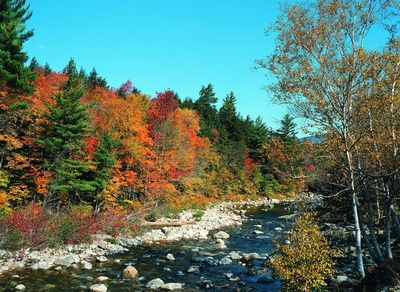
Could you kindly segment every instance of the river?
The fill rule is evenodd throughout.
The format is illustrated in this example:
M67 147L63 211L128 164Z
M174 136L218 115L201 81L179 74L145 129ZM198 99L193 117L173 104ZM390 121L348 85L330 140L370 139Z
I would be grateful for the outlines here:
M280 291L281 281L271 277L271 271L265 265L265 260L255 259L236 261L222 265L214 265L232 251L237 251L241 253L256 253L267 256L274 250L273 238L278 238L286 228L286 221L278 217L288 214L283 205L277 205L271 209L266 210L260 207L251 208L247 210L248 219L240 226L221 229L230 234L230 238L225 241L227 248L223 250L217 250L214 243L215 239L199 240L183 240L178 242L139 246L131 248L129 252L107 256L109 261L102 263L93 263L93 270L88 270L68 268L61 271L56 271L52 269L46 271L42 270L34 271L29 269L17 270L0 275L0 291L14 291L14 287L18 284L24 284L27 291L87 291L92 284L101 283L96 278L102 275L109 278L102 283L108 287L108 291L145 291L146 283L155 278L161 278L165 283L176 282L184 284L184 291L233 291L240 289L239 291ZM128 280L122 278L122 271L126 265L134 265L140 273L140 280ZM187 273L188 268L194 265L199 268L199 273ZM166 260L166 254L171 253L175 256L175 261ZM212 257L214 261L208 258L208 262L200 262L206 257ZM261 235L253 234L256 229L262 231ZM232 273L229 280L226 273ZM114 263L118 259L120 263Z

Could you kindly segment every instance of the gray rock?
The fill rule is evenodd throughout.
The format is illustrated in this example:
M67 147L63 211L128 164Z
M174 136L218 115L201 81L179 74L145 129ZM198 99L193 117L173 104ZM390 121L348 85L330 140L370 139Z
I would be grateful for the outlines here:
M231 236L229 234L223 231L220 231L216 233L212 236L216 239L227 239Z
M215 248L216 247L218 249L225 249L226 247L226 246L225 242L221 239L217 239L216 242Z
M347 275L338 275L336 279L339 283L348 281L348 279L349 279Z
M257 235L261 235L265 233L264 232L259 230L254 230L253 233Z
M232 260L230 258L226 257L222 258L218 263L220 265L227 265L232 264Z
M260 224L254 225L255 228L261 229L262 227L262 225Z
M200 272L199 267L200 266L195 265L194 266L190 266L187 271L189 273L198 273Z
M146 288L153 289L157 289L161 288L164 284L164 281L162 279L158 278L154 279L150 281L146 284Z
M56 271L61 271L62 269L62 267L60 266L58 266L54 268Z
M91 270L93 267L93 266L90 262L84 261L80 262L83 264L83 269L87 270Z
M233 251L228 254L232 260L239 260L243 257L238 253L239 252Z
M178 271L177 274L177 276L184 276L184 273L182 271Z
M105 292L107 291L107 287L103 284L93 284L95 285L91 285L89 289L91 290L89 291L100 292Z
M282 227L275 227L274 230L280 232L283 230Z
M104 262L108 260L105 256L99 256L95 258L98 260L96 261L100 262Z
M47 270L52 267L53 263L44 261L42 261L37 263L36 263L31 266L32 269L35 270L41 269L46 270Z
M17 284L19 285L15 286L15 290L17 290L22 291L26 289L26 286L22 284Z
M54 263L54 265L59 266L70 266L72 264L76 262L75 259L75 257L71 255L68 255L63 257L59 259L57 259Z
M180 283L167 283L163 285L162 284L161 289L173 291L171 290L178 290L182 289L183 285Z
M166 255L166 259L170 261L174 261L175 259L174 255L171 253L169 253Z
M95 279L101 282L105 281L109 279L107 276L100 276Z

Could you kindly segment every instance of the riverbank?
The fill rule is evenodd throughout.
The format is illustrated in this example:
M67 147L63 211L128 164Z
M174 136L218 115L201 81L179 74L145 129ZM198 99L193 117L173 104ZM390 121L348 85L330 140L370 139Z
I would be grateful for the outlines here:
M11 252L0 250L0 273L7 271L24 268L29 268L35 270L47 270L53 268L60 270L66 267L71 266L75 268L92 269L95 261L100 263L108 260L106 255L125 252L131 248L142 244L149 245L166 241L177 241L183 239L204 239L209 237L209 231L230 226L241 225L245 218L244 211L239 207L248 206L272 205L280 202L278 200L263 199L256 201L226 202L206 208L200 219L196 214L196 211L192 210L184 211L180 213L179 219L159 218L159 222L163 222L167 225L175 224L179 226L167 226L160 228L150 230L139 236L130 237L122 235L116 238L105 235L96 235L90 244L69 245L58 248L48 248L41 250L37 250L23 249L16 252ZM223 239L219 239L216 243L223 247Z

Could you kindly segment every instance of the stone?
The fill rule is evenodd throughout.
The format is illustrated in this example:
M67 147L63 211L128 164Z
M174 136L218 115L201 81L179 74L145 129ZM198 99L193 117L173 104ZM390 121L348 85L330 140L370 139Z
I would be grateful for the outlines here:
M93 284L95 285L91 285L89 289L91 290L89 291L100 292L105 292L107 291L107 287L103 284Z
M177 274L177 276L184 276L184 273L182 271L178 271Z
M100 262L104 262L108 260L105 256L99 256L95 258L98 260L96 261Z
M154 279L150 281L146 284L146 288L153 289L157 289L161 288L164 284L164 281L162 279L158 278Z
M268 257L260 255L257 253L243 253L242 255L244 259L244 260L248 261L253 260L264 260Z
M239 252L233 251L228 254L231 259L234 260L239 260L243 257L238 253Z
M115 258L114 263L118 263L117 264L121 262L121 260L120 259L116 259Z
M261 235L265 233L264 232L259 230L254 230L253 233L257 235Z
M58 266L54 268L56 271L61 271L62 269L62 267L60 266Z
M17 284L19 285L15 286L15 290L17 290L22 291L26 289L26 286L22 284Z
M180 283L167 283L163 285L162 284L161 289L166 290L170 290L170 291L174 290L178 290L182 289L183 285Z
M32 269L35 270L41 269L43 270L47 270L52 267L53 263L44 261L42 261L37 263L36 263L31 266Z
M63 257L59 259L57 259L54 263L54 265L59 266L69 266L74 263L76 262L75 257L71 255L68 255Z
M98 242L97 246L102 249L106 250L108 249L110 244L104 240L102 240Z
M218 263L220 265L227 265L232 264L232 260L230 258L226 257L222 258Z
M95 279L101 282L105 281L109 279L107 276L100 276Z
M226 246L225 242L221 239L217 239L215 247L218 249L225 249L226 247Z
M274 230L280 232L283 230L282 227L275 227Z
M348 276L346 275L338 275L336 279L339 283L345 282L348 281Z
M260 224L254 225L255 228L261 229L262 227L262 225Z
M90 262L84 261L80 262L83 264L83 269L87 270L91 270L93 267L93 266Z
M198 273L200 272L199 267L200 266L193 265L195 266L190 266L187 271L189 273Z
M216 239L227 239L231 236L229 234L223 231L220 231L216 233L212 236Z
M169 252L166 256L166 259L170 261L174 261L175 259L174 255L170 253Z
M79 269L79 266L75 263L74 263L70 266L75 269Z
M15 275L10 276L15 279L20 278L20 276L15 274Z
M135 279L139 277L139 274L136 268L132 266L130 266L126 267L123 271L123 277L129 279Z

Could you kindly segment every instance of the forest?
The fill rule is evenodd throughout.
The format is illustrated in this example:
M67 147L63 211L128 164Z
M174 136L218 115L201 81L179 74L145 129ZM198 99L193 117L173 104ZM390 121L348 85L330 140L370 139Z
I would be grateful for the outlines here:
M279 128L275 130L264 123L262 119L242 116L237 109L235 92L228 92L219 107L213 84L200 85L198 97L182 99L173 89L163 89L154 96L144 93L129 80L113 89L94 67L88 74L72 57L61 72L54 71L49 64L39 64L35 57L24 52L24 43L33 36L33 31L24 24L33 15L25 0L0 0L0 231L2 235L0 249L19 250L24 247L40 248L88 242L92 235L104 232L113 236L139 230L138 217L149 221L187 209L203 209L211 203L264 198L295 199L305 192L313 192L323 198L324 203L305 215L293 225L292 242L303 238L295 231L298 226L305 235L314 224L347 222L354 226L353 237L346 247L354 247L354 272L358 280L383 270L399 283L400 229L400 176L399 172L400 100L400 43L398 28L400 6L397 1L349 0L310 1L283 5L280 17L268 28L277 35L275 49L269 57L256 60L256 67L273 75L277 80L267 88L276 102L289 105L293 111L281 119ZM289 260L299 255L289 245L277 244L284 256L275 267L290 289L304 291L325 285L323 279L334 273L330 264L309 282L293 281L302 263ZM365 45L372 28L381 25L387 37L381 49L372 49ZM306 132L311 138L300 139L294 116L307 121ZM330 250L317 228L311 236L321 243L316 249ZM340 261L340 256L326 251L326 256ZM311 260L316 256L298 247Z

